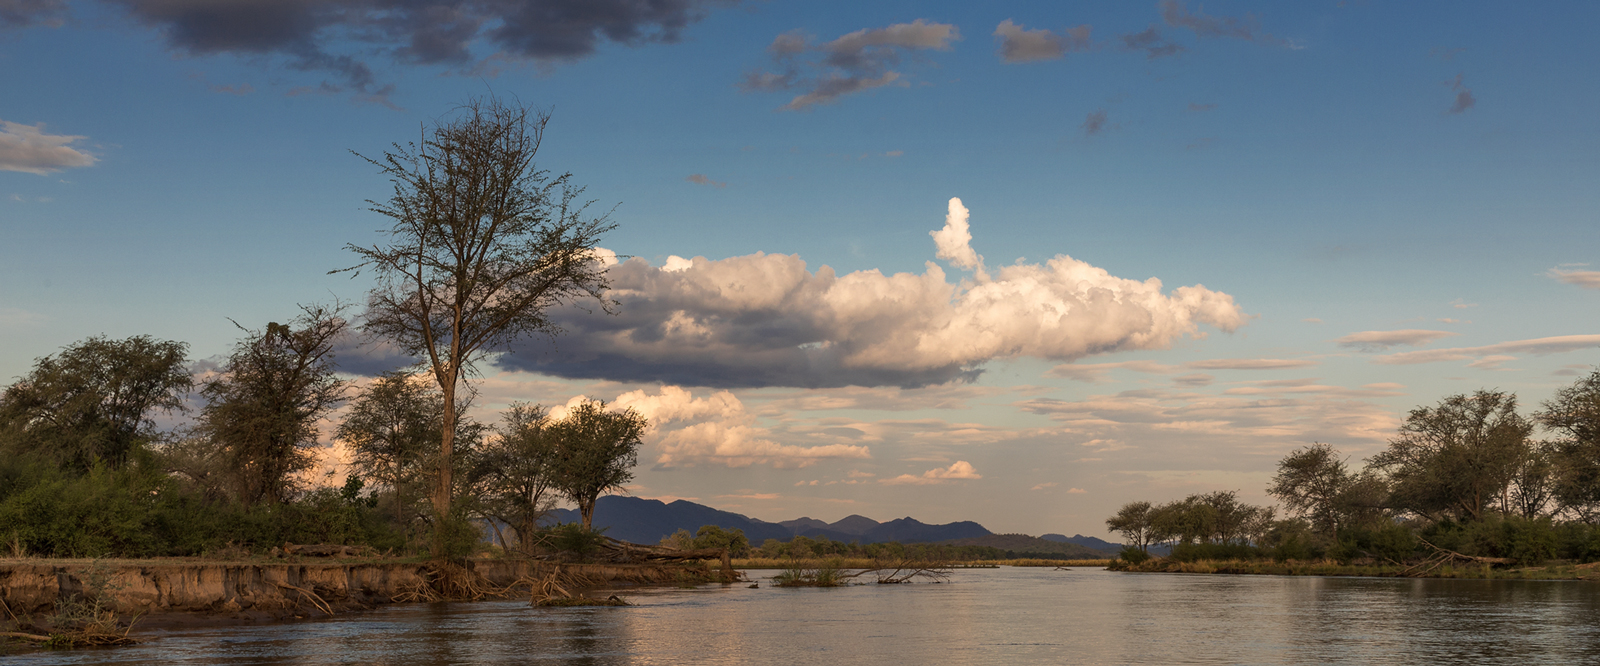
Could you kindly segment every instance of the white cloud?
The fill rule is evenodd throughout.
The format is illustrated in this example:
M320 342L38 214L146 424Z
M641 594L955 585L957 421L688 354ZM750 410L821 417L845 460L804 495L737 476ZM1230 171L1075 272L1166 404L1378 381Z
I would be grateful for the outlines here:
M1081 488L1072 487L1074 488L1069 488L1066 492L1069 494L1085 494L1088 492Z
M967 480L983 478L971 464L965 461L958 461L946 468L937 468L929 470L920 476L905 474L889 479L881 479L879 483L890 485L904 485L908 484L919 485L937 484L952 480Z
M1201 323L1232 332L1248 320L1231 296L1196 284L1165 291L1160 279L1128 280L1063 254L1041 264L1015 263L988 272L968 242L955 199L944 231L934 233L940 253L970 266L973 278L952 283L940 266L928 261L922 274L859 271L841 276L825 265L812 273L798 256L762 253L714 261L699 256L669 271L634 257L610 269L611 295L620 303L619 316L594 315L574 308L551 313L555 323L567 332L554 345L539 340L499 360L503 366L563 376L706 386L921 386L975 378L988 361L1019 357L1066 360L1119 351L1164 349L1183 336L1202 338ZM1249 361L1289 368L1311 364L1303 361Z
M756 417L747 411L741 401L728 391L719 391L698 399L690 392L678 386L663 386L653 395L639 389L621 394L611 406L616 409L634 409L652 424L645 442L659 453L655 463L661 467L684 467L704 464L743 467L759 464L782 468L806 467L826 459L857 459L870 457L868 447L836 443L814 446L783 444L773 441L771 432L758 425ZM564 406L551 409L552 417L558 418L566 412ZM584 398L580 396L567 404L568 408Z
M1564 283L1588 289L1600 289L1600 271L1566 270L1553 268L1546 273L1550 277Z
M1600 334L1559 336L1506 342L1483 346L1414 351L1392 354L1375 358L1372 363L1391 365L1402 365L1498 357L1499 362L1513 359L1512 354L1523 354L1546 355L1600 347Z
M984 270L982 257L975 252L970 245L971 238L969 220L970 211L963 206L959 198L952 198L948 203L948 209L945 226L939 230L929 232L937 247L937 257L948 261L952 264L965 270L974 271L979 280L988 281L988 276Z
M1045 482L1037 484L1029 489L1033 491L1044 490L1055 487L1058 485L1056 482Z
M999 54L1005 63L1019 63L1062 58L1067 52L1084 51L1092 47L1090 37L1092 27L1086 24L1067 29L1060 35L1046 29L1027 30L1009 18L999 24L993 34L1000 41Z
M1388 331L1367 331L1348 334L1335 340L1338 346L1369 352L1385 351L1395 346L1422 346L1441 338L1459 335L1453 332L1415 329Z
M0 120L0 170L16 171L44 175L68 168L92 166L97 160L95 156L71 146L88 137L67 135L50 135L43 132L44 124L28 125Z

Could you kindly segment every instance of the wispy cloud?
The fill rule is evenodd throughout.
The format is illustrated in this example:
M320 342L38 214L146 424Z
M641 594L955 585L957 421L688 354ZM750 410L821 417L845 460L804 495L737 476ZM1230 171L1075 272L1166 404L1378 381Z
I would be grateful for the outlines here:
M685 178L686 181L696 184L709 186L717 188L725 188L728 183L713 180L703 174L695 173Z
M1476 100L1471 89L1465 87L1462 82L1462 75L1458 74L1454 79L1446 82L1456 94L1453 104L1447 111L1448 114L1460 114L1474 107Z
M1070 52L1088 51L1092 46L1091 37L1092 27L1086 24L1066 29L1059 34L1046 29L1029 30L1007 18L999 24L993 34L999 42L999 54L1004 62L1013 64L1046 60L1060 59Z
M1103 132L1108 129L1108 112L1104 109L1100 109L1091 112L1087 115L1081 127L1085 136L1094 136Z
M858 30L822 44L813 43L812 38L798 30L779 35L767 49L777 71L757 70L748 73L738 86L747 92L796 90L800 92L779 110L803 110L821 104L830 104L844 96L892 84L905 85L901 73L890 68L899 64L904 54L932 50L949 50L952 42L961 39L956 26L919 19L910 23L893 24L884 28Z
M1547 355L1600 347L1600 335L1570 335L1505 342L1477 347L1466 347L1404 352L1377 357L1371 362L1388 365L1402 365L1499 357L1498 362L1510 360L1512 354Z
M1574 270L1569 270L1558 268L1553 268L1546 272L1548 276L1563 283L1589 289L1600 289L1600 271Z
M971 464L965 461L958 461L946 468L939 468L931 469L919 476L905 474L892 478L879 480L879 483L890 485L922 485L937 484L955 480L969 480L983 478Z
M1455 332L1415 329L1388 331L1367 331L1348 334L1335 340L1338 346L1368 352L1385 351L1396 346L1422 346L1441 338L1459 335Z
M1302 47L1297 43L1271 35L1262 30L1256 17L1247 14L1242 17L1224 17L1207 15L1199 7L1191 13L1181 0L1162 0L1158 5L1163 19L1168 26L1190 29L1199 38L1228 38L1297 49Z
M0 170L15 171L43 175L71 168L93 166L98 158L72 145L88 138L83 136L45 134L43 123L28 125L0 120Z

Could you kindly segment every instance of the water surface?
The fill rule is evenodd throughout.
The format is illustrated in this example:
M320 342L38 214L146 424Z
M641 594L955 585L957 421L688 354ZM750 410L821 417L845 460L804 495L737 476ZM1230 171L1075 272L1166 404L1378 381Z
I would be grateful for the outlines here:
M524 601L389 606L373 612L293 623L145 632L146 645L122 649L11 655L4 661L19 664L547 664L979 664L1010 663L1245 664L1600 663L1600 585L1578 581L1502 581L1149 574L1127 574L1088 569L1003 568L960 570L946 584L864 585L830 589L779 589L766 584L769 571L749 572L763 587L739 585L623 592L636 606L624 608L534 608Z

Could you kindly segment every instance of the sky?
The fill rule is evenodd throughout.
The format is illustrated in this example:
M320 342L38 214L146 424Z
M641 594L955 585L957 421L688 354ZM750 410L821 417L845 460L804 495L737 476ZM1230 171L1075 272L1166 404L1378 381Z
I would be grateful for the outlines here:
M1105 534L1104 519L1124 503L1229 489L1258 504L1280 458L1315 441L1333 445L1355 465L1384 448L1410 409L1483 388L1515 392L1525 413L1600 365L1600 50L1589 33L1600 14L1594 3L1380 2L878 2L690 0L0 0L0 379L24 376L35 360L92 335L184 340L197 361L223 357L245 327L293 318L298 304L364 301L370 278L327 273L358 262L345 246L379 243L386 219L367 209L391 190L365 157L417 138L463 102L490 94L550 112L539 167L567 174L617 227L604 238L617 315L570 307L550 313L563 335L526 341L483 364L475 415L490 422L513 400L564 408L585 397L635 409L651 420L630 495L693 501L767 520L914 517L925 522L976 520L995 532ZM349 341L342 365L356 384L394 364L373 342Z

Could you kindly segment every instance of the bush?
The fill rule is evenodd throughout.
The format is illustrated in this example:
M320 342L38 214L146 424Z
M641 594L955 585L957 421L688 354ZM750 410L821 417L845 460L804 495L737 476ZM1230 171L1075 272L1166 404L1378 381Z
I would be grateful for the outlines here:
M1175 545L1170 556L1174 560L1182 562L1191 562L1203 560L1248 560L1261 558L1262 554L1260 550L1252 546L1241 544L1188 543Z
M1132 564L1139 564L1150 559L1151 556L1143 550L1133 546L1128 546L1124 545L1119 553L1119 559Z
M1367 557L1399 563L1409 560L1418 548L1418 541L1410 528L1399 524L1390 524L1372 528L1350 528L1340 532L1337 544L1327 551L1327 556L1347 564L1352 560Z

